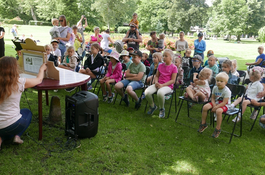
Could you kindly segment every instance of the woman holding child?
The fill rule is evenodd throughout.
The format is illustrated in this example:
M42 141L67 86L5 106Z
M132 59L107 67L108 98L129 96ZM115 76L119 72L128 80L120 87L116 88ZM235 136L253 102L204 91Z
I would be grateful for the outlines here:
M54 38L60 41L59 42L59 48L61 51L61 55L63 56L66 50L66 43L70 40L72 32L72 29L71 28L67 26L66 19L67 18L63 15L62 14L59 18L59 22L61 26L59 28L60 35L61 37Z
M152 57L153 53L157 52L159 51L158 46L158 39L156 35L156 32L154 31L150 33L151 39L152 40L149 40L146 47L150 52L148 60L151 65L153 61L152 62Z

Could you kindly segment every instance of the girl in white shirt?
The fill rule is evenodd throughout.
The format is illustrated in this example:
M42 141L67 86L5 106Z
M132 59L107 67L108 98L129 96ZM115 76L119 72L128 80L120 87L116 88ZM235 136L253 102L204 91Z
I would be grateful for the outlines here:
M259 101L263 98L257 98L257 94L260 92L263 92L263 86L260 82L261 76L263 74L263 70L261 67L257 66L253 68L252 68L249 73L249 78L251 82L248 86L246 91L245 96L242 103L242 115L243 115L246 109L247 105L251 104L251 100L254 100ZM242 101L242 97L239 97L237 100L232 103L230 109L232 109ZM240 121L241 117L241 112L240 114L239 112L238 117L236 121L236 117L231 121L236 122Z
M13 57L9 57L5 56L5 57L0 58L0 148L1 150L1 145L4 140L14 137L14 142L22 145L23 141L19 138L28 127L31 121L32 114L29 109L20 109L20 101L21 95L25 88L30 88L35 86L41 83L44 76L44 72L47 68L45 64L42 65L36 78L31 79L19 78L19 69L17 64L17 60Z

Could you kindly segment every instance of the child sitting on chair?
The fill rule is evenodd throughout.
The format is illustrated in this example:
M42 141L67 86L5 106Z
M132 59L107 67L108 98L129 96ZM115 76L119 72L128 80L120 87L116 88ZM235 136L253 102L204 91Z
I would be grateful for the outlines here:
M203 69L201 66L202 61L203 63L202 57L199 55L195 55L192 60L192 63L193 67L190 71L188 77L189 78L191 83L193 83L193 74L196 73L197 73L198 76L199 72Z
M157 69L157 71L155 77L155 84L154 84L150 86L145 90L145 94L146 98L150 105L150 110L146 113L150 115L157 109L157 107L154 103L152 95L156 92L157 92L157 96L159 111L160 109L159 115L160 119L165 117L165 110L164 106L165 100L165 95L171 92L172 92L175 81L178 71L177 67L172 63L172 61L174 57L172 50L166 49L165 50L163 54L163 59L164 63L160 64Z
M75 71L75 69L77 65L77 55L75 51L73 46L69 46L67 49L67 51L66 51L64 59L62 65L61 63L58 67L70 70Z
M90 75L91 78L94 79L96 78L96 76L101 74L100 69L100 68L104 63L102 55L100 53L102 50L100 46L97 42L95 42L91 44L91 56L90 54L84 64L84 69L82 69L78 72L85 74Z
M209 57L208 60L208 65L205 66L205 68L208 68L212 70L212 77L214 77L214 79L219 72L219 69L216 63L216 59L217 60L215 56L214 57L213 55Z
M222 71L226 73L227 73L227 74L229 77L228 83L231 84L238 84L238 77L234 75L233 76L231 72L232 70L232 62L229 60L225 60L222 64Z
M232 75L234 75L238 77L239 77L239 73L237 71L237 60L233 59L235 60L232 60L232 70L231 71Z
M147 80L146 84L153 84L154 82L154 76L156 75L153 75L156 70L158 67L162 62L161 59L162 61L162 56L163 56L161 52L154 52L152 56L153 62L150 67L150 69Z
M60 32L58 26L59 24L59 20L55 18L52 19L52 24L53 26L50 30L50 34L52 39L56 38L61 37L60 34Z
M126 66L126 68L127 70L129 66L132 62L129 55L129 52L125 50L123 50L120 55L122 58L122 64L123 62Z
M258 93L263 91L264 89L263 85L260 83L261 75L263 74L263 70L261 67L257 66L253 68L252 68L249 73L249 78L251 82L252 83L249 83L243 100L242 105L242 115L243 115L246 109L247 105L251 104L251 101L254 100L259 102L262 98L257 98L257 95ZM240 97L232 103L230 107L232 109L242 101L242 97ZM236 122L240 121L241 117L241 113L239 111L238 116L239 117L236 117L231 121Z
M147 61L148 57L148 54L147 53L143 53L142 59L142 63L146 66L150 67L150 64L148 60Z
M58 48L58 44L59 44L58 40L54 39L51 41L51 42L53 49L53 51L51 52L54 56L58 56L57 57L58 66L61 62L61 52Z
M182 57L182 67L184 67L193 68L192 61L191 52L192 51L188 48L185 53L184 57Z
M210 96L211 92L211 90L208 82L211 78L212 72L212 70L208 68L203 68L200 72L198 78L195 77L199 74L198 73L194 73L193 75L193 79L194 83L186 88L186 92L185 96L186 98L189 97L194 101L199 102L207 102Z
M183 71L181 64L182 66L182 61L181 56L179 53L174 55L175 57L175 65L178 69L176 84L177 85L181 85L183 84L183 80L184 70Z
M146 74L145 76L146 68L142 62L141 63L142 52L140 51L135 51L129 55L132 55L133 57L132 62L133 60L133 62L126 71L126 75L125 79L117 83L116 82L115 89L117 92L117 93L121 95L122 99L126 104L126 106L129 106L129 100L127 94L126 95L123 91L124 87L126 88L126 92L135 100L135 108L138 109L140 108L142 99L138 97L134 90L142 88L144 86L145 80Z
M111 90L111 83L116 83L120 81L122 77L122 66L120 62L119 61L119 53L115 51L112 51L110 55L107 57L110 57L110 61L108 67L108 71L104 78L103 77L100 81L100 85L102 90L103 96L103 100L104 102L108 100L108 103L111 103L113 100L113 96L114 96ZM108 90L108 92L107 94L105 87L105 83Z
M52 46L48 44L49 45L46 45L44 46L46 51L47 57L47 61L51 61L54 62L54 66L56 66L57 68L58 64L57 61L57 57L56 57L50 52L54 51L52 50Z
M216 87L215 85L212 91L211 102L206 104L203 106L202 115L202 121L199 127L198 132L202 133L208 126L207 127L206 120L209 109L212 112L216 113L217 117L217 124L213 134L212 133L212 137L217 138L221 132L222 114L222 113L227 111L228 109L226 105L226 104L230 104L231 93L230 89L226 86L227 83L229 78L227 74L224 72L220 72L216 77Z

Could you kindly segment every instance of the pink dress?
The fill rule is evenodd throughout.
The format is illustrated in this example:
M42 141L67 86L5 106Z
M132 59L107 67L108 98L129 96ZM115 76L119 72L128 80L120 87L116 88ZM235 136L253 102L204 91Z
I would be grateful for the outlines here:
M178 73L178 71L177 67L173 64L167 66L165 63L163 63L158 66L158 70L160 74L158 81L158 83L163 84L171 80L172 74L174 73ZM175 82L170 85L168 86L172 89L173 89L173 85Z
M109 77L111 78L109 79L114 79L116 83L120 81L122 77L122 65L119 61L116 65L116 66L112 72L112 64L113 63L109 62L108 69L108 71L106 75L104 76Z
M91 36L91 41L97 41L97 37L96 37L92 35ZM99 35L99 38L103 36L101 35ZM100 46L100 42L98 42L99 44Z

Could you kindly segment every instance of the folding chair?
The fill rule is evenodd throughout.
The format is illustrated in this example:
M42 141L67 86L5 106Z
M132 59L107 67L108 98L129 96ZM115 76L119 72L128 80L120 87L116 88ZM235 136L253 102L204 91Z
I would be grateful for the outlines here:
M242 84L245 80L246 74L246 72L242 70L237 70L237 71L239 74L239 79L240 77L238 84L240 83L241 77L242 79Z
M93 93L95 93L96 88L100 80L101 79L105 76L106 72L105 66L103 65L107 64L106 59L103 59L103 61L99 69L99 73L100 74L96 75L96 78L91 80L91 85L96 79L96 83L93 90Z
M176 99L176 94L177 84L176 86L177 76L176 78L173 86L173 90L169 93L164 95L166 96L170 96L171 94L171 100L169 109L167 117L165 119L169 118L169 117L171 110L172 102L175 95L175 114L177 109L177 108L176 104L177 106ZM148 105L148 101L146 99L145 113L147 108ZM152 95L157 94L157 92L155 93Z
M241 105L244 98L242 98L242 100L240 104L239 103L239 108L234 108L234 110L229 110L226 112L222 114L224 114L223 121L224 121L226 116L229 116L227 120L227 123L230 117L236 115L236 121L238 117L237 113L238 115L239 111L241 113L240 128L240 133L239 135L235 134L234 133L237 122L234 122L234 126L233 127L232 132L227 132L229 131L222 130L222 132L229 133L231 135L230 138L229 143L231 143L233 136L240 137L242 136L242 105ZM226 86L230 89L231 93L231 100L233 100L237 98L242 96L243 97L245 93L246 87L242 85L237 85L227 84ZM213 125L213 129L215 127L214 124L214 119L213 114L212 112L211 117Z

